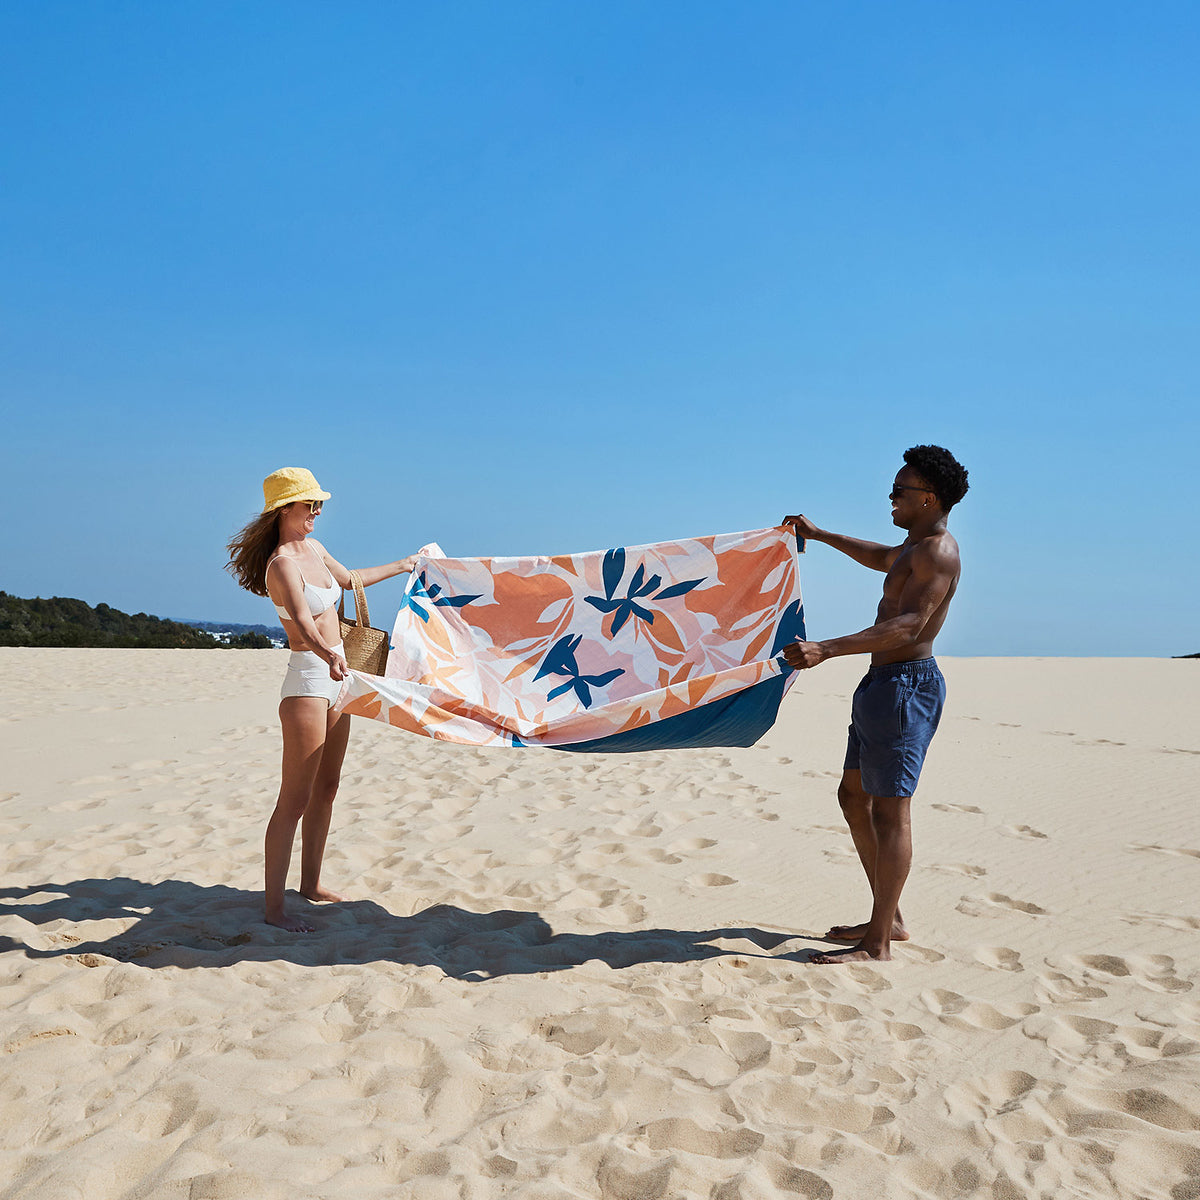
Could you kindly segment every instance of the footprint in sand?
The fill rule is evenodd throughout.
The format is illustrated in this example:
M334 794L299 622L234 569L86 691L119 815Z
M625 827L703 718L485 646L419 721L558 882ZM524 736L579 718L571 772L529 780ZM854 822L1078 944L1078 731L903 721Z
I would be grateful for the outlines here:
M996 947L987 946L975 948L975 960L990 968L1012 972L1020 972L1024 970L1020 960L1020 954L1015 950L1004 946Z
M679 1150L690 1154L719 1159L743 1158L758 1151L765 1141L765 1135L744 1125L728 1129L705 1129L685 1117L672 1117L652 1121L639 1128L639 1133L645 1137L650 1148L657 1153ZM626 1192L610 1187L603 1194L647 1196L658 1193L645 1190Z
M1048 915L1048 911L1034 903L1021 901L1000 893L988 893L983 895L963 896L956 907L958 911L970 916L994 915L995 909L1000 909L1018 912L1033 916Z
M957 863L933 863L928 865L928 869L967 876L977 878L987 874L986 868L976 865Z
M914 957L927 964L932 964L944 961L946 956L938 951L917 944L910 941L905 943L900 943L902 954L906 957Z
M955 992L941 988L921 993L921 999L928 1009L945 1023L960 1028L979 1030L999 1031L1011 1027L1038 1011L1038 1006L1020 1002L1008 1002L995 1005L979 1000L972 1000Z
M107 797L102 794L97 796L64 803L50 807L48 811L78 812L90 810L100 807L106 803Z
M977 1122L1010 1109L1027 1095L1038 1083L1036 1077L1024 1071L1014 1070L986 1077L966 1083L953 1085L946 1090L944 1098L951 1115L964 1124Z
M967 998L955 992L944 989L931 989L920 994L921 1001L931 1013L940 1016L959 1013L969 1002Z
M1038 976L1034 988L1035 996L1044 1003L1063 1004L1103 998L1107 996L1106 990L1075 979L1052 967Z
M445 843L457 840L470 834L474 830L474 825L465 823L458 824L445 824L429 827L420 834L425 840Z
M686 882L695 887L719 887L735 884L737 880L724 874L716 873L701 873L688 876Z
M1000 832L1006 835L1028 840L1039 839L1046 839L1048 835L1030 826L1022 824L1015 824L1000 827Z
M1117 956L1101 954L1072 956L1065 961L1071 964L1102 974L1120 978L1129 976L1131 972L1125 960Z
M1200 930L1200 918L1169 914L1131 912L1124 915L1122 919L1128 923L1135 925L1149 925L1183 931L1191 931Z
M1118 1029L1113 1038L1131 1060L1139 1060L1143 1062L1152 1062L1179 1055L1195 1055L1200 1049L1200 1044L1171 1030L1144 1026L1126 1026Z
M1128 848L1137 851L1145 851L1161 853L1174 856L1200 859L1200 849L1169 847L1156 844L1147 844L1131 843Z
M668 852L675 853L693 852L710 848L718 844L716 839L700 837L693 837L680 840L673 843L668 847Z
M856 854L853 849L837 847L839 848L827 848L822 851L823 856L833 862L856 861Z
M1071 1014L1045 1017L1029 1024L1024 1031L1028 1037L1044 1042L1052 1055L1060 1061L1076 1067L1094 1056L1098 1047L1103 1046L1116 1031L1117 1026L1111 1022L1079 1015Z
M626 844L619 842L608 842L597 844L590 852L591 856L609 859L619 857L627 852Z
M614 831L622 836L632 836L646 838L652 838L661 835L663 831L661 827L647 821L636 821L630 817L613 826Z
M643 866L648 864L667 865L677 865L684 860L678 856L669 854L659 848L652 848L645 850L638 850L625 854L618 859L622 865ZM578 857L577 861L586 866L591 865L602 865L610 860L605 858L596 863L589 862L591 856L585 854Z
M1152 991L1173 993L1191 990L1192 984L1188 981L1177 978L1174 959L1167 955L1131 955L1126 957L1104 954L1086 954L1069 956L1063 960L1065 968L1073 968L1073 973L1079 973L1085 978L1093 978L1098 975L1121 979L1127 978Z
M949 803L934 803L931 807L939 811L954 812L982 815L983 810L975 806Z

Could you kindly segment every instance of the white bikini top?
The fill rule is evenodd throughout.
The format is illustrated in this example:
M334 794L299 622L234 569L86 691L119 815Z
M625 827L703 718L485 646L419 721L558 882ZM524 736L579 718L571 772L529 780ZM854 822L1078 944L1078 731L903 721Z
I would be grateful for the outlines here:
M326 587L319 587L305 581L301 570L301 577L304 584L304 596L312 616L316 617L327 611L335 605L340 597L342 590L330 574L330 585ZM275 604L276 613L282 618L291 619L290 615L285 607Z

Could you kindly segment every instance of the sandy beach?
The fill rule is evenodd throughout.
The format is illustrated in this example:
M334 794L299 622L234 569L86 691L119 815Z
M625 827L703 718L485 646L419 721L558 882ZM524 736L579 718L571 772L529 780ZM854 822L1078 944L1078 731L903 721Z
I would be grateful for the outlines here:
M275 711L286 651L1 650L0 773L0 1200L272 1200L292 1197L765 1200L772 1197L1200 1198L1200 662L1154 659L941 659L950 698L914 807L914 865L902 903L913 935L890 963L816 967L805 962L831 924L868 915L867 889L835 799L851 693L865 662L838 659L801 676L770 733L756 747L619 756L457 748L356 719L326 861L326 882L352 895L350 904L310 907L317 933L292 935L261 923L261 836L275 796L280 738Z

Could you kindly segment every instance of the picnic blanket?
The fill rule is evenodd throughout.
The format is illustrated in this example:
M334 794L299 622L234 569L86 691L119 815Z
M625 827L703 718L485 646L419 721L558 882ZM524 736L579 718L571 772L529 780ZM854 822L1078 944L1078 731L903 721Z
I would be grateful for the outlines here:
M546 746L563 750L620 752L687 747L751 745L770 727L795 674L779 656L785 644L805 634L794 536L783 527L553 557L449 558L435 544L421 548L395 622L385 677L352 672L335 706L352 715L376 719L412 733L469 745Z

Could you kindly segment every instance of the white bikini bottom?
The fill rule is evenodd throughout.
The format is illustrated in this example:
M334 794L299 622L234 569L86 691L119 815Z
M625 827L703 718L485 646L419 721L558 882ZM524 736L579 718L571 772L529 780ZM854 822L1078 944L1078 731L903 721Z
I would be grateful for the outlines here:
M337 700L344 682L331 679L328 664L314 651L291 651L287 670L280 693L281 699L296 696L305 697L309 696L323 698L331 705ZM340 643L330 648L344 656L344 643Z

